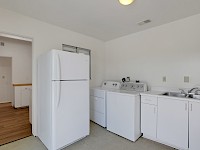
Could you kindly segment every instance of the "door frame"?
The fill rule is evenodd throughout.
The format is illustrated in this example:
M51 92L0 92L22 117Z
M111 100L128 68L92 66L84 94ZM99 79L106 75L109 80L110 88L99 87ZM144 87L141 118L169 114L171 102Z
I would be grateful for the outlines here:
M5 32L1 32L0 30L0 36L14 39L28 41L32 43L31 51L32 57L32 134L35 136L37 136L37 96L34 96L36 92L36 85L33 81L34 69L34 52L33 48L34 43L34 39L33 37L29 37L21 35ZM37 77L36 78L37 80Z

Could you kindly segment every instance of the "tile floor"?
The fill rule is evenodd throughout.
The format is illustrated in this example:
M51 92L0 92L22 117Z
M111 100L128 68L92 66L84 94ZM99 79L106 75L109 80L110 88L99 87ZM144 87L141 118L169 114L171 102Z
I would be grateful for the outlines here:
M129 141L110 132L109 132L105 129L93 123L91 123L91 131L90 135L82 140L75 143L70 146L67 147L63 150L174 150L173 148L157 143L147 139L141 138L134 143ZM0 150L46 150L45 146L42 144L38 138L31 136L30 137L11 143L0 147Z

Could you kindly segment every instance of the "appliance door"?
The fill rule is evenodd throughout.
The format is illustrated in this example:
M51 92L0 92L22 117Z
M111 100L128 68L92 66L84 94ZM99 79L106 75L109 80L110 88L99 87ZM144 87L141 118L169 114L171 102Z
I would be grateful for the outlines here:
M112 92L107 92L107 130L117 134L128 139L132 141L136 141L140 136L141 135L140 130L140 103L139 96L134 95L124 94Z
M54 149L58 149L66 146L88 135L89 135L89 82L87 81L54 81L53 84L53 138L53 145Z
M52 80L76 80L89 79L89 56L81 53L75 53L58 50L52 50L52 67L53 65L52 72Z

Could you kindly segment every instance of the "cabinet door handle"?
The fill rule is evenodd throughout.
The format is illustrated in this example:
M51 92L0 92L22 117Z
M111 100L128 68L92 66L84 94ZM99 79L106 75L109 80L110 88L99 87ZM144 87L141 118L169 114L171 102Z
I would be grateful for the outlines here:
M192 103L190 109L192 112Z
M154 106L154 115L156 112L156 108Z
M185 110L187 110L187 103L185 103Z

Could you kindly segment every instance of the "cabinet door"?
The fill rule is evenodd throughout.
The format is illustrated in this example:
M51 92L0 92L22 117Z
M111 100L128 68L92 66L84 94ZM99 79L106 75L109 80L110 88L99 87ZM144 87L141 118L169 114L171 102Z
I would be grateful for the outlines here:
M147 137L152 138L156 138L157 121L157 106L153 105L147 104L142 103L141 106L141 130L143 134L143 136L149 138Z
M19 86L15 86L15 93L14 106L16 108L21 107L21 87Z
M199 150L200 148L200 141L199 143L200 135L200 116L199 118L200 110L200 103L192 102L189 103L190 108L188 109L190 109L189 114L189 150Z
M25 86L23 87L21 87L21 107L25 106L29 106L30 98L31 94L29 88L30 87Z
M157 138L163 142L172 146L182 149L187 149L188 147L188 103L187 101L183 101L171 98L158 98L158 122L157 127L158 125L157 134Z

